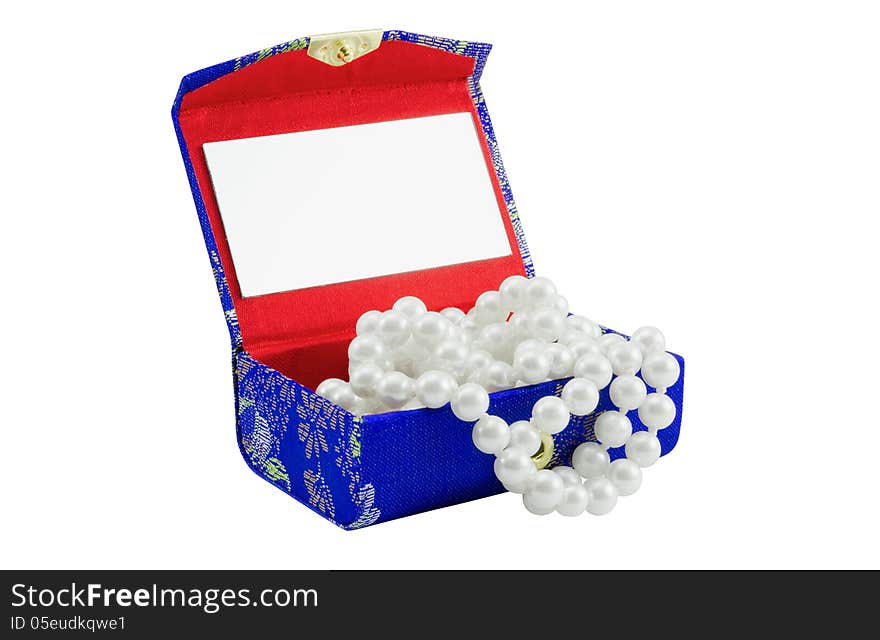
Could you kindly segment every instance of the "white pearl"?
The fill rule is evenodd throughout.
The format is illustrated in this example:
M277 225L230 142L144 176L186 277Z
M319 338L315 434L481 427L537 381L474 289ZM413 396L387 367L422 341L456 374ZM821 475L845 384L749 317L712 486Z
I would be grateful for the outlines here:
M556 507L556 511L564 516L571 517L575 517L581 515L585 510L589 501L589 492L582 482L578 481L576 485L565 486L562 497Z
M464 365L473 370L487 366L493 362L494 360L491 354L487 351L483 349L475 348L468 355Z
M469 342L473 341L479 333L481 326L471 317L467 316L461 320L457 326L462 330L465 340Z
M516 313L509 318L507 322L512 340L515 342L520 343L531 338L531 331L528 320L528 315L523 313Z
M611 380L613 372L611 364L607 358L601 354L587 353L576 360L573 369L573 373L575 377L586 378L593 381L600 390L605 388Z
M514 363L516 363L519 358L526 353L535 351L543 353L546 349L548 345L544 342L533 338L528 338L518 344L514 351Z
M565 327L558 339L559 343L566 345L571 345L583 341L593 342L594 340L593 336L578 329L574 329L569 327ZM595 348L598 352L598 347Z
M558 379L571 376L575 358L570 348L562 344L557 343L547 344L545 352L550 359L550 367L548 375L552 379Z
M610 512L616 504L618 499L618 493L617 489L611 481L603 477L592 479L585 485L589 496L586 511L593 515L604 515Z
M441 310L440 314L455 324L459 323L465 316L465 312L456 307L448 307Z
M429 359L411 361L408 367L400 370L414 379L416 379L427 371L442 370L437 365Z
M609 389L609 395L612 403L620 409L631 410L638 408L647 396L647 390L643 381L633 375L620 375L611 382Z
M526 301L530 309L535 309L551 305L557 293L556 286L549 279L542 277L535 277L530 280L526 293Z
M335 404L347 409L356 403L357 396L351 388L350 384L346 383L343 383L334 387L329 391L327 393L326 398Z
M631 341L637 344L645 356L652 351L665 351L666 340L663 334L658 328L651 326L644 326L636 330L631 337Z
M362 415L376 415L386 413L394 410L382 404L379 400L374 398L375 399L365 399L369 404Z
M406 343L398 347L393 351L391 359L393 364L393 368L409 375L416 375L424 371L419 371L420 365L426 364L429 358L430 352L410 338Z
M350 410L354 415L361 416L376 412L376 409L381 405L377 400L358 396L352 406Z
M487 391L493 392L512 388L515 383L515 375L513 367L508 363L501 361L494 361L480 371L479 382Z
M561 398L554 396L547 396L538 400L535 404L532 411L532 421L537 428L549 434L555 434L560 432L566 428L571 417L569 412Z
M383 313L377 310L371 310L362 314L357 321L356 326L356 334L360 336L361 335L373 334L377 331L379 320Z
M578 472L582 476L588 479L602 476L606 473L610 463L610 457L606 450L601 447L598 443L592 442L581 443L574 451L572 458L572 465Z
M487 412L490 400L488 394L484 388L477 384L473 383L465 383L459 387L451 402L451 407L453 412L456 417L465 422L472 422L477 420Z
M376 386L376 395L382 404L392 409L398 409L411 400L415 391L413 381L408 375L399 371L390 371L384 374Z
M657 389L665 389L672 386L678 381L680 374L680 366L677 359L670 354L664 351L654 351L645 355L641 369L641 373L643 378L647 384Z
M572 414L578 416L583 416L592 413L596 408L599 402L600 396L598 387L593 381L585 378L572 378L563 388L561 397L568 411Z
M572 315L567 317L565 321L568 328L576 330L596 339L602 335L602 331L598 324L583 316L577 315Z
M349 362L377 362L383 360L386 356L386 350L381 340L375 335L356 336L351 342L348 349Z
M414 340L423 347L432 348L441 342L447 335L449 328L449 321L437 312L426 312L417 318L413 324L412 335Z
M386 406L393 409L400 408L413 398L414 394L414 381L407 375L399 371L391 371L384 374L376 386L376 394L379 400Z
M617 489L620 496L628 496L633 494L640 488L642 481L642 472L640 467L634 462L625 458L620 458L611 463L607 476Z
M433 351L431 357L432 362L436 364L437 368L445 371L452 372L463 366L467 359L470 352L467 346L463 342L448 338L437 345Z
M317 395L325 397L335 388L341 385L345 384L345 382L338 378L330 378L325 380L320 383L315 391Z
M641 351L637 345L631 342L620 342L609 347L607 353L608 358L616 375L633 375L637 372L641 366L643 357Z
M510 431L506 422L502 419L496 416L485 414L475 423L472 432L472 438L477 449L486 454L498 454L508 445L510 438Z
M418 317L426 312L427 308L424 302L419 298L412 296L406 296L397 300L392 306L392 310L397 311L402 313L410 319L414 320Z
M407 342L411 334L411 323L409 317L401 311L390 310L383 313L378 321L377 334L384 343L391 347L397 347Z
M502 483L505 489L511 493L524 494L527 490L535 473L537 473L537 469L532 465L530 475L527 479L520 482L510 483Z
M599 337L597 340L598 345L602 353L607 355L609 347L615 345L626 341L621 335L613 333L606 333Z
M377 384L385 372L381 366L371 362L367 362L357 364L353 363L350 372L350 383L355 393L363 398L371 398L375 396Z
M535 515L547 515L555 511L555 506L551 507L543 506L536 503L535 499L529 496L527 492L523 492L523 496L522 500L525 507L528 511Z
M578 474L576 470L571 467L565 466L557 466L552 469L552 471L561 477L565 486L583 485L580 474Z
M537 470L529 455L517 447L508 447L499 453L494 463L494 471L496 476L508 490L517 493L524 493Z
M592 326L594 323L586 317L577 314L573 314L566 317L565 322L567 327L588 333L592 331Z
M596 342L591 338L584 338L582 337L577 340L567 343L576 361L583 356L589 354L604 357Z
M499 291L501 298L501 305L504 310L516 312L520 310L525 306L526 300L526 293L529 283L528 279L520 275L514 275L505 279L499 287Z
M552 308L556 310L560 315L563 318L567 317L570 310L569 303L566 297L562 295L557 295L552 301Z
M459 325L455 324L450 321L448 325L448 329L447 334L445 340L451 340L462 343L466 343L467 340L466 333Z
M450 402L458 387L457 381L449 372L433 370L427 371L420 375L415 384L415 390L416 396L421 403L430 408L439 408Z
M372 407L374 403L357 395L352 390L352 395L345 403L341 405L351 413L357 416L363 415L365 411Z
M456 376L460 382L465 382L473 375L478 374L486 367L495 360L490 353L480 349L474 349L467 355L464 363L456 372ZM479 374L474 378L479 380Z
M648 467L654 464L659 458L661 454L661 445L656 435L645 431L640 431L632 434L625 446L625 451L626 457L642 467Z
M503 357L508 348L510 340L510 330L506 322L493 322L483 327L480 332L474 346L486 350L496 358Z
M504 322L507 318L508 312L502 307L500 293L497 291L487 291L479 296L475 304L475 319L478 324L484 325L496 322Z
M528 321L531 334L538 339L552 342L558 339L564 328L564 321L563 316L558 313L558 311L552 308L541 308L533 310L529 314Z
M510 426L510 432L511 436L508 448L516 447L520 449L529 456L536 454L540 448L541 444L541 436L540 431L529 421L522 420L514 422Z
M425 408L425 405L416 398L413 398L401 407L401 410L413 410Z
M562 478L548 469L544 469L537 472L532 480L528 489L524 495L530 504L539 509L555 509L562 498L563 494L564 484Z
M599 442L605 447L614 448L623 446L632 433L632 425L628 417L621 413L614 411L606 411L599 416L594 425L594 432Z
M548 355L542 351L532 350L521 354L519 358L516 358L514 363L519 379L529 384L534 384L548 379L550 367L550 359Z
M638 415L641 422L650 429L662 429L667 427L674 421L676 414L676 408L674 402L667 395L659 393L650 393L645 399L638 408Z

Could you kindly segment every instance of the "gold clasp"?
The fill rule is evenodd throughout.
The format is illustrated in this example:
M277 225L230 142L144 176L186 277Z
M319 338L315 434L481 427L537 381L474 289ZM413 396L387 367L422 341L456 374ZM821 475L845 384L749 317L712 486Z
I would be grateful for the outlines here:
M332 66L341 66L377 49L382 42L383 30L366 30L351 32L319 35L311 37L307 53L314 58Z
M550 462L554 453L554 441L552 436L545 432L541 431L541 444L538 450L531 458L538 470L545 468Z

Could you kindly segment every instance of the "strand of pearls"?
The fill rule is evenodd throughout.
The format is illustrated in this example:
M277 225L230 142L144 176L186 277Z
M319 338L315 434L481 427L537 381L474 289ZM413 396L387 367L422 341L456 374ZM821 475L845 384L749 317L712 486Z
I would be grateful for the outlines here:
M563 388L561 397L550 396L539 399L533 407L531 419L507 425L499 417L487 415L478 418L473 431L474 444L483 452L496 455L494 466L495 475L509 491L523 494L523 505L534 514L545 515L555 511L566 516L577 516L585 511L594 515L606 515L616 506L619 496L633 495L642 484L642 468L653 465L661 455L661 445L655 433L673 423L676 413L675 404L664 392L678 380L680 370L677 360L665 350L665 340L658 328L642 327L628 340L608 340L609 346L604 353L590 354L581 366L583 377L573 377ZM576 448L572 457L572 467L558 466L551 470L539 469L534 458L542 441L542 432L552 435L566 428L571 416L585 416L595 411L599 401L599 392L607 386L611 401L619 411L606 411L599 415L594 424L595 442L585 442ZM648 430L634 432L627 413L634 410ZM625 456L612 462L607 449L624 447ZM647 392L646 382L657 390L652 393Z
M452 307L437 312L429 311L420 299L410 296L401 298L387 311L369 310L356 321L356 336L349 346L349 382L334 378L321 382L316 392L357 415L430 407L441 407L448 403L461 385L472 383L490 392L571 376L578 358L596 349L603 332L597 324L582 316L568 315L568 303L548 278L511 276L497 290L483 293L469 312Z
M608 513L616 504L618 496L633 494L641 484L641 468L652 465L661 455L656 431L670 425L675 417L675 405L664 391L679 379L679 363L665 350L665 337L656 327L642 327L628 340L617 334L604 332L596 323L582 316L570 315L568 303L548 278L511 276L497 290L483 293L469 312L451 307L438 312L429 311L420 299L410 296L399 299L389 311L368 310L357 320L356 336L349 345L349 382L332 378L320 383L316 392L357 415L450 405L453 412L460 420L473 423L473 442L481 452L496 455L495 474L509 491L522 494L525 507L534 514L556 512L573 517L585 511L597 515ZM549 458L538 454L574 417L592 414L598 405L600 391L605 388L618 411L603 412L593 425L598 442L585 442L574 451L572 467L541 468ZM508 424L499 417L488 414L490 392L573 376L558 396L541 397L533 407L531 419ZM649 431L634 432L626 412L635 410ZM627 457L611 462L607 449L623 446ZM645 381L657 391L648 395Z

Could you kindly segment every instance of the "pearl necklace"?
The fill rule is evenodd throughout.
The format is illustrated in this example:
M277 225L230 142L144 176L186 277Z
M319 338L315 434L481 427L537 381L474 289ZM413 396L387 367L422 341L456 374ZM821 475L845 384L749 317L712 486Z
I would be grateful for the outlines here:
M675 420L676 407L665 391L680 378L679 362L665 350L665 336L655 327L641 327L630 339L604 330L584 316L569 315L568 303L549 279L538 277L530 279L518 275L507 278L496 291L482 293L468 314L454 307L433 313L417 297L401 297L388 312L368 311L357 320L356 336L349 345L349 382L334 378L321 382L316 393L358 415L427 407L439 408L449 404L456 418L473 425L472 440L479 451L495 456L494 473L508 491L521 494L524 506L533 514L602 515L612 511L620 496L632 495L642 484L642 469L655 463L662 451L656 434ZM490 392L571 376L559 396L545 396L534 403L531 419L508 424L501 418L488 413ZM587 416L595 411L604 388L618 411L605 411L596 418L594 429L597 442L584 442L573 451L572 466L545 468L553 453L553 436L566 428L572 416ZM627 412L635 410L648 431L633 431ZM624 446L625 457L611 462L607 449ZM657 390L648 395L645 382Z

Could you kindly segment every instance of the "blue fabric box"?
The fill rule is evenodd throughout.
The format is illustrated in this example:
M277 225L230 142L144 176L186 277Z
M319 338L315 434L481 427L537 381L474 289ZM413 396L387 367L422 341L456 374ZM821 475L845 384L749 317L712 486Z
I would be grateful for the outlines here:
M346 373L336 369L303 373L300 381L295 380L298 340L292 332L289 347L275 345L271 358L264 343L248 337L248 326L272 321L260 316L239 296L221 225L211 217L213 194L201 168L201 150L188 139L180 120L188 95L208 85L281 56L305 56L309 38L300 38L184 76L171 112L231 338L238 442L244 459L254 472L343 529L353 529L503 492L492 471L493 457L477 452L471 440L471 427L455 418L448 407L435 410L423 409L357 417L312 392L319 378ZM424 36L400 31L386 31L382 36L383 42L404 42L395 51L407 51L412 47L425 47L467 59L473 69L466 86L513 232L521 268L507 273L535 274L478 81L491 45ZM565 379L493 393L490 411L510 422L529 417L534 401L547 394L560 394ZM572 451L581 442L594 439L592 426L598 413L611 407L606 388L596 413L572 421L566 430L556 436L552 465L569 464ZM682 409L684 362L676 355L682 367L682 378L667 392L678 408L676 422L659 433L663 456L673 449L679 437ZM353 319L347 321L349 334L339 333L331 344L317 346L335 354L335 363L353 331ZM424 278L408 282L404 293L422 296L430 281ZM267 96L233 95L238 102L266 102ZM501 283L498 274L489 274L484 290ZM197 126L210 129L214 122L203 118ZM631 414L635 429L644 429L635 415ZM463 300L448 300L443 306L462 304ZM619 457L623 451L611 450L612 458ZM400 292L389 291L391 301Z

